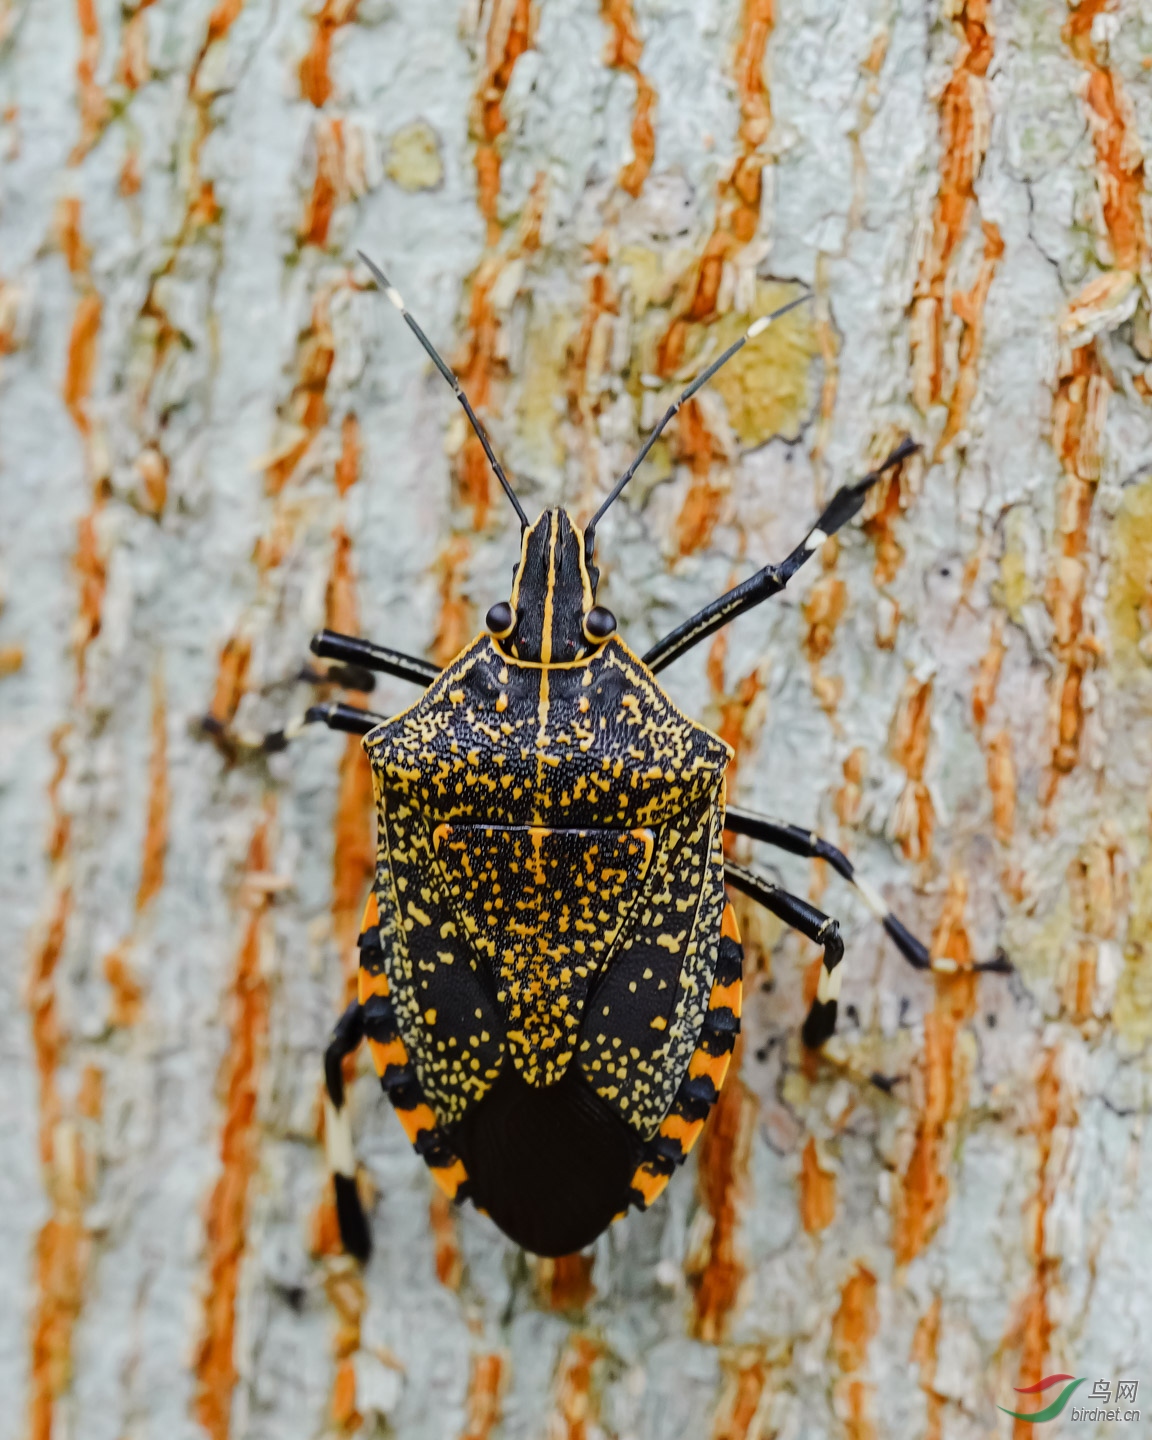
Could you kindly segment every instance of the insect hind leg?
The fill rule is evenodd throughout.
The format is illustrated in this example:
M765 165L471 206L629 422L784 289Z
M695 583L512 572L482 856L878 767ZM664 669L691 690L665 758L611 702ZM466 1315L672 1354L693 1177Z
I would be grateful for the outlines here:
M858 874L850 859L841 851L819 836L799 826L778 821L729 805L725 817L725 827L730 833L743 835L793 854L825 861L856 890L905 960L916 969L948 974L956 969L956 963L946 957L932 958L927 946L910 932L886 904L876 889L862 876ZM979 972L1009 973L1013 967L1000 949L991 960L978 963L971 968Z
M780 888L743 866L728 861L725 866L726 880L807 938L821 945L824 952L817 992L803 1025L801 1039L806 1048L818 1049L828 1041L835 1031L844 947L839 931L838 922L804 900Z
M356 1168L343 1074L343 1060L356 1050L364 1036L364 1012L358 1001L352 1001L337 1024L324 1056L325 1090L325 1140L328 1164L332 1174L340 1235L345 1251L364 1263L371 1253L371 1235L356 1187Z

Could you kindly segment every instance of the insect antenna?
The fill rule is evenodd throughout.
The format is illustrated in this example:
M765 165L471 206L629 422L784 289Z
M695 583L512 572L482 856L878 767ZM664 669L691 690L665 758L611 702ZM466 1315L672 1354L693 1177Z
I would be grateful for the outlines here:
M756 338L776 320L795 308L813 298L810 292L788 302L774 311L753 321L745 333L693 380L668 409L649 435L638 453L585 528L585 551L589 561L593 553L596 527L603 516L622 492L665 428L683 405L697 393L748 341Z
M522 528L529 527L529 521L515 492L496 456L485 431L471 405L456 375L444 361L416 321L408 311L399 293L392 285L382 270L362 251L357 251L359 256L371 273L377 285L397 310L443 377L452 388L484 450L491 467L520 519Z

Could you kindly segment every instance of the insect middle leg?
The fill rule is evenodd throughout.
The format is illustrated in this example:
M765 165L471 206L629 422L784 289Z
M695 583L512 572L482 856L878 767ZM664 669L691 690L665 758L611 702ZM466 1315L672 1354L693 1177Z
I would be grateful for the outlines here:
M887 906L879 893L856 869L844 853L813 832L729 805L725 814L725 829L731 833L747 836L793 854L825 861L855 888L903 957L916 969L950 973L957 968L955 962L946 958L933 960L927 947L917 939ZM973 965L974 970L1007 973L1012 968L1003 952L999 950L993 959Z

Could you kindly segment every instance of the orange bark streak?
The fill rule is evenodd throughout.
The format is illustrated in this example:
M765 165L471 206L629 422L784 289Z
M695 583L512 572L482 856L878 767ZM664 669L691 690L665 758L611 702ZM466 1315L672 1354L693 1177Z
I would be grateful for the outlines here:
M74 166L87 154L101 134L110 114L109 101L102 87L96 82L95 75L101 49L99 21L94 0L77 0L77 15L80 32L80 42L76 73L77 77L78 107L80 115L80 135L69 162Z
M846 827L854 825L858 818L863 796L862 782L866 769L867 753L863 747L855 747L846 758L842 767L845 781L844 785L837 790L833 802L835 811L840 824Z
M721 628L709 647L706 671L713 694L714 716L710 716L712 728L734 751L725 777L729 795L735 794L736 778L742 758L753 748L764 720L763 706L758 701L765 687L760 671L754 670L740 679L731 692L727 691L725 681L725 664L728 646L728 632Z
M620 70L632 76L638 87L631 134L633 158L620 172L617 183L634 198L639 195L654 159L655 137L652 115L657 98L655 89L641 71L640 64L643 48L634 16L632 0L601 0L601 14L612 30L604 62L612 68Z
M837 708L843 691L842 677L827 676L822 673L821 663L833 649L836 631L846 611L848 594L846 584L834 573L840 548L834 536L822 547L821 558L824 574L815 582L801 608L807 628L803 644L810 665L813 691L819 703L830 714Z
M739 1210L745 1184L757 1106L756 1099L739 1078L741 1047L738 1043L726 1084L706 1124L699 1146L698 1183L700 1198L712 1221L711 1233L700 1254L688 1258L688 1279L693 1292L692 1333L707 1343L719 1343L725 1336L747 1271L739 1246Z
M1131 105L1116 77L1098 53L1091 35L1095 19L1110 8L1107 0L1084 0L1072 10L1063 32L1064 41L1089 74L1084 94L1095 151L1102 212L1111 246L1114 268L1139 272L1149 256L1143 213L1144 163Z
M121 49L116 71L118 80L130 91L137 90L149 80L151 74L148 58L148 36L146 12L154 0L143 0L125 24L122 31Z
M60 200L54 216L54 238L65 260L72 278L90 281L90 250L83 237L81 225L82 209L80 200L73 195Z
M142 509L158 520L166 507L169 469L167 459L156 446L147 446L138 457L135 468L140 479L139 501Z
M712 483L708 478L716 452L715 444L698 403L692 399L682 408L674 440L675 452L678 459L690 467L692 478L675 526L676 545L680 555L689 555L708 546L721 513L725 489Z
M835 1218L836 1202L836 1185L834 1172L821 1166L814 1138L809 1137L802 1153L800 1176L800 1214L805 1231L810 1234L816 1234L827 1228Z
M1013 757L1010 731L1004 729L989 738L986 749L988 786L992 797L994 829L998 840L1005 845L1010 843L1014 828L1016 801L1016 771Z
M332 88L330 72L331 49L336 30L355 19L358 0L325 0L323 7L313 18L313 35L309 49L299 64L300 93L317 108L323 106L330 96Z
M1042 797L1047 803L1054 797L1059 778L1074 769L1079 760L1083 728L1083 679L1096 660L1096 643L1083 624L1082 601L1087 584L1087 530L1099 472L1099 448L1110 386L1094 341L1062 354L1053 413L1052 442L1066 475L1058 522L1058 554L1051 571L1045 599L1056 626L1055 649L1061 665L1052 690L1053 732L1052 769ZM1063 31L1064 42L1088 72L1084 96L1095 149L1097 188L1114 271L1137 272L1147 263L1149 251L1143 211L1145 165L1130 103L1092 39L1094 20L1108 9L1106 0L1086 0L1072 9Z
M539 1260L537 1268L537 1287L543 1306L557 1312L582 1310L589 1304L596 1291L592 1279L595 1256L591 1252Z
M937 1229L944 1215L949 1189L946 1164L948 1131L967 1101L967 1080L956 1054L956 1039L960 1026L971 1016L975 1003L975 977L971 970L971 946L963 918L968 888L962 873L953 873L941 917L930 948L933 959L950 958L959 968L955 974L937 974L934 1009L925 1017L925 1048L922 1066L923 1100L911 1157L896 1195L894 1251L898 1264L905 1264L921 1252Z
M868 1348L878 1328L877 1287L876 1277L862 1264L858 1264L841 1290L840 1302L833 1320L832 1333L832 1346L837 1365L843 1372L848 1373L861 1369L865 1362Z
M940 182L929 242L915 286L912 324L913 385L916 402L922 411L941 398L944 380L943 330L945 291L950 263L967 230L971 209L978 204L973 186L985 156L989 127L986 75L993 55L993 38L986 0L964 0L953 19L959 45L956 61L940 103ZM974 386L980 336L967 330L967 379L954 389L945 433L951 438L961 426ZM992 272L978 282L971 298L981 312ZM987 242L984 259L993 269L1000 250L991 261Z
M85 437L90 429L85 403L90 396L96 361L96 343L102 312L101 297L92 290L80 296L76 309L69 341L66 369L62 390L63 401L77 427Z
M734 1358L723 1362L726 1373L720 1400L713 1421L712 1440L756 1440L767 1432L762 1428L765 1395L770 1369L762 1353L750 1349L738 1352Z
M98 485L92 504L92 510L79 521L77 546L73 561L79 584L79 601L74 634L80 681L83 686L87 649L100 632L107 578L106 558L97 520L107 499L103 485Z
M891 751L892 757L906 772L907 782L898 802L893 831L907 858L927 859L931 852L935 818L933 805L923 777L930 734L932 681L920 682L911 676L907 682L894 724Z
M891 583L903 563L905 553L895 536L894 526L905 507L901 467L898 471L884 476L871 491L865 506L862 527L875 547L874 581L879 588Z
M57 874L49 916L31 959L26 991L34 1059L38 1081L39 1153L51 1211L35 1242L36 1287L31 1324L28 1393L28 1428L32 1440L52 1440L56 1402L67 1390L71 1381L72 1337L83 1303L91 1241L83 1217L90 1168L77 1127L66 1121L58 1077L64 1041L55 982L73 904L64 866L70 846L71 826L61 801L61 788L68 766L63 746L67 731L55 731L51 745L57 762L48 791L51 818L48 852Z
M466 1423L460 1435L460 1440L490 1440L501 1417L501 1399L507 1376L507 1367L503 1356L497 1352L474 1356L471 1367L466 1400Z
M1046 801L1053 797L1059 776L1069 773L1078 764L1083 726L1082 680L1097 658L1094 642L1085 632L1083 601L1087 580L1089 522L1099 474L1099 451L1109 390L1094 341L1071 351L1063 360L1053 407L1052 442L1066 475L1057 510L1057 552L1049 573L1044 599L1054 622L1053 647L1061 664L1052 689L1053 727L1052 774L1043 794Z
M436 634L432 647L432 658L439 664L444 665L459 652L472 636L471 606L462 593L465 571L471 552L470 542L463 536L454 536L446 545L438 560L440 607Z
M561 1357L557 1378L553 1412L546 1431L551 1440L591 1440L603 1433L597 1423L597 1407L592 1388L593 1367L601 1352L601 1343L589 1335L577 1333L570 1338Z
M167 710L163 682L158 673L153 684L152 745L149 763L149 785L145 831L140 878L136 898L136 914L143 913L162 886L168 838L168 822L170 795L167 760Z
M941 1311L941 1301L938 1295L917 1324L912 1346L912 1358L920 1370L920 1386L925 1395L928 1423L923 1440L941 1440L944 1397L935 1390Z
M290 398L282 412L282 417L289 429L289 437L265 465L266 488L270 495L278 496L319 433L327 423L329 414L326 396L328 382L335 356L335 342L330 323L331 287L324 287L314 298L309 326L298 339L296 363L297 379ZM258 562L269 568L279 563L280 548L268 543L262 546Z
M970 292L954 294L952 308L962 323L958 346L956 380L949 398L947 418L935 451L938 459L945 448L963 429L977 388L978 366L983 337L985 305L998 263L1004 252L1004 244L997 227L989 222L983 222L985 242L983 259L975 282Z
M531 0L494 0L487 32L484 73L474 101L472 130L478 142L475 158L480 212L487 222L489 246L496 245L500 232L497 211L500 187L501 158L497 142L507 126L501 105L516 63L532 44L533 17Z
M246 691L251 655L251 643L246 636L232 636L225 644L220 652L215 689L208 713L213 720L223 727L230 725Z
M724 263L750 242L759 224L763 167L767 160L765 146L771 127L771 104L763 73L767 44L774 26L774 0L744 0L735 63L735 75L742 119L738 131L739 155L729 176L719 189L717 221L698 263L695 284L683 313L674 318L658 346L656 369L661 376L670 375L682 362L687 322L703 322L715 316Z
M129 1028L137 1023L143 1011L144 991L129 962L123 946L118 946L106 955L103 964L103 971L111 992L110 1023L115 1028Z
M354 412L347 412L341 424L341 450L334 472L334 483L339 494L343 496L359 479L362 454L360 428L357 417Z
M350 1436L362 1427L363 1418L356 1409L356 1374L353 1356L361 1346L363 1313L367 1305L361 1273L353 1268L330 1271L325 1283L326 1293L336 1313L337 1323L332 1349L336 1364L329 1404L331 1418L339 1433Z
M316 159L316 170L312 190L299 230L299 243L322 247L327 243L330 225L336 206L346 198L347 190L345 167L343 122L339 119L322 119L317 121L314 132Z
M989 647L980 660L973 689L971 703L973 720L977 728L983 728L996 693L1005 649L1003 616L998 614L994 622Z
M846 1414L846 1432L850 1440L874 1440L876 1432L871 1416L873 1386L855 1376L866 1362L868 1347L879 1325L876 1296L877 1283L874 1275L859 1263L842 1290L840 1303L833 1321L832 1348L838 1365L844 1377L837 1388Z
M90 1238L76 1207L68 1207L50 1218L39 1231L34 1249L38 1298L32 1324L29 1388L29 1440L53 1440L56 1401L67 1391L71 1378L72 1338L83 1304L91 1246Z
M462 353L458 357L456 370L462 386L478 415L491 404L493 379L504 373L504 363L497 355L500 325L490 300L490 292L503 266L499 261L491 260L482 263L473 280L465 345ZM490 509L492 477L488 461L478 438L469 427L456 462L456 471L461 501L472 509L473 527L478 531L485 527Z
M434 1245L434 1261L437 1278L442 1285L454 1291L459 1289L463 1272L463 1262L458 1240L455 1207L439 1186L433 1185L429 1206L429 1223Z
M201 1336L194 1359L196 1417L213 1440L226 1440L230 1433L231 1400L237 1374L234 1352L237 1292L246 1245L250 1184L256 1168L259 1146L257 1107L268 1020L268 991L261 960L265 917L270 905L270 892L253 886L245 897L248 910L231 987L232 1012L228 1053L223 1065L224 1113L220 1141L220 1175L208 1202L205 1223L207 1255L207 1279ZM271 856L269 840L270 816L259 822L251 842L245 868L246 877L256 877L268 871Z
M1016 1315L1007 1343L1021 1350L1017 1385L1024 1387L1036 1384L1045 1374L1053 1325L1048 1300L1059 1266L1058 1259L1047 1254L1047 1216L1059 1182L1058 1165L1054 1157L1054 1139L1058 1124L1075 1124L1075 1117L1066 1113L1072 1106L1061 1095L1057 1050L1051 1049L1046 1052L1037 1076L1037 1106L1033 1130L1037 1147L1037 1187L1030 1213L1029 1252L1035 1268L1033 1281ZM1013 1429L1013 1440L1030 1440L1034 1428L1029 1422L1016 1420Z

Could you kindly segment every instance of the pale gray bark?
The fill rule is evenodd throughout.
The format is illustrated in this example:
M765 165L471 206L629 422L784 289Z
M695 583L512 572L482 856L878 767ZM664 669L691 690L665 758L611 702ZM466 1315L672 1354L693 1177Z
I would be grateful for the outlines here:
M280 757L228 766L194 725L212 701L221 646L240 633L253 644L242 725L279 725L306 702L288 685L324 612L336 524L347 527L364 633L427 654L442 618L438 566L453 535L469 538L459 581L473 627L506 591L517 535L502 500L479 535L451 480L458 422L450 396L381 297L348 284L357 245L379 258L446 354L466 339L469 285L483 259L509 255L538 173L546 176L539 247L504 267L493 301L508 377L495 376L490 429L531 510L560 501L587 509L636 447L642 417L619 377L655 324L636 302L639 270L691 277L741 145L735 57L745 19L741 0L634 0L642 76L655 88L655 160L637 200L616 184L630 151L636 79L604 61L611 29L594 0L542 0L502 103L499 240L488 246L469 131L489 32L515 5L363 1L334 31L330 95L320 108L300 96L299 63L314 42L316 3L95 5L96 39L83 42L83 4L0 2L0 334L0 559L5 577L0 646L23 646L23 666L0 680L0 836L6 961L0 974L0 1438L32 1433L36 1393L49 1395L50 1434L100 1440L198 1435L196 1363L212 1266L205 1211L220 1172L235 968L256 892L244 873L253 833L272 804L262 939L269 1032L255 1059L259 1101L236 1309L231 1435L284 1439L332 1433L336 1262L309 1255L309 1225L326 1183L316 1114L321 1047L342 1002L344 965L329 919L340 739L311 731ZM984 979L948 1053L954 1093L925 1078L925 1015L946 1008L835 879L819 902L841 917L848 942L846 1076L797 1068L802 976L814 952L764 925L774 986L749 998L742 1073L751 1132L733 1242L747 1276L721 1341L692 1338L686 1261L707 1253L710 1222L688 1165L652 1212L622 1221L598 1244L587 1310L551 1314L531 1266L470 1208L459 1216L460 1289L436 1279L427 1176L365 1070L353 1093L357 1143L378 1195L356 1374L365 1427L412 1440L464 1434L473 1357L500 1353L506 1381L492 1436L1007 1435L1025 1316L1039 1294L1051 1340L1031 1359L1051 1371L1152 1383L1152 1150L1148 1136L1152 889L1148 847L1150 558L1147 248L1121 254L1085 87L1090 67L1112 77L1130 178L1152 137L1148 13L1126 0L1094 21L1091 66L1062 32L1071 11L1043 2L991 5L992 67L968 83L982 163L945 279L944 393L929 404L916 390L913 311L942 181L941 95L962 60L958 5L779 0L762 67L772 113L758 230L721 285L721 309L747 306L754 274L815 284L838 349L838 378L813 361L797 432L742 453L715 392L705 402L721 508L706 547L678 559L676 529L692 480L673 446L601 530L605 598L637 651L755 565L788 553L834 485L863 471L903 429L935 447L955 382L959 328L950 302L977 282L989 223L1002 237L971 368L975 391L961 431L905 481L896 574L878 586L875 543L851 526L835 566L848 601L819 673L845 682L833 715L820 705L804 643L820 562L727 637L726 688L759 673L735 794L744 803L839 837L909 925L930 938L962 876L973 956L1005 947L1017 975ZM1052 430L1072 339L1096 355L1100 482L1088 484L1083 615L1060 619L1069 478ZM283 444L314 301L332 289L328 416L277 498L262 469ZM33 1255L49 1215L78 1217L85 1261L54 1382L37 1371L29 1335L53 1299ZM910 774L899 761L899 714L909 677L932 684L924 782L937 819L930 855L918 864L893 841ZM569 412L564 377L598 264L620 298L586 425ZM170 797L162 885L138 915L157 683L163 683ZM938 1112L939 1221L899 1264L916 1133ZM1062 669L1091 641L1074 764L1046 800ZM53 1163L38 1152L45 1110L31 1019L38 995L53 997L60 1025ZM79 687L77 523L91 515L107 582ZM101 299L85 438L62 397L78 306ZM339 119L346 170L324 245L300 240L318 161ZM835 1184L835 1219L812 1235L801 1225L801 1160L810 1136ZM994 731L1009 736L1018 798L1010 838L996 839L986 751ZM666 675L674 700L710 724L720 723L703 647ZM1001 622L1005 657L983 735L972 719L972 686ZM142 991L138 1016L116 1024L106 957L121 950ZM341 499L332 480L347 411L361 425L361 478ZM110 109L80 155L83 45ZM69 886L60 960L40 993L25 981ZM833 801L858 746L865 756L858 818L839 827ZM72 830L53 862L52 731L67 723L57 804ZM71 197L91 270L67 266L59 239ZM145 498L150 445L171 465L159 519ZM148 63L135 90L123 78L130 23L145 31ZM867 1270L860 1345L847 1339L858 1266ZM219 216L186 223L200 180L211 180ZM813 883L805 863L763 854L801 894ZM385 711L409 703L411 688L386 680L371 702ZM1116 282L1109 302L1068 307L1103 274ZM587 1400L570 1372L583 1336L592 1360ZM909 1077L889 1098L859 1077L873 1069ZM83 1113L86 1066L102 1075L103 1104ZM253 549L278 535L280 564L260 571ZM125 156L139 152L140 191L122 194ZM728 1420L741 1372L748 1413Z

